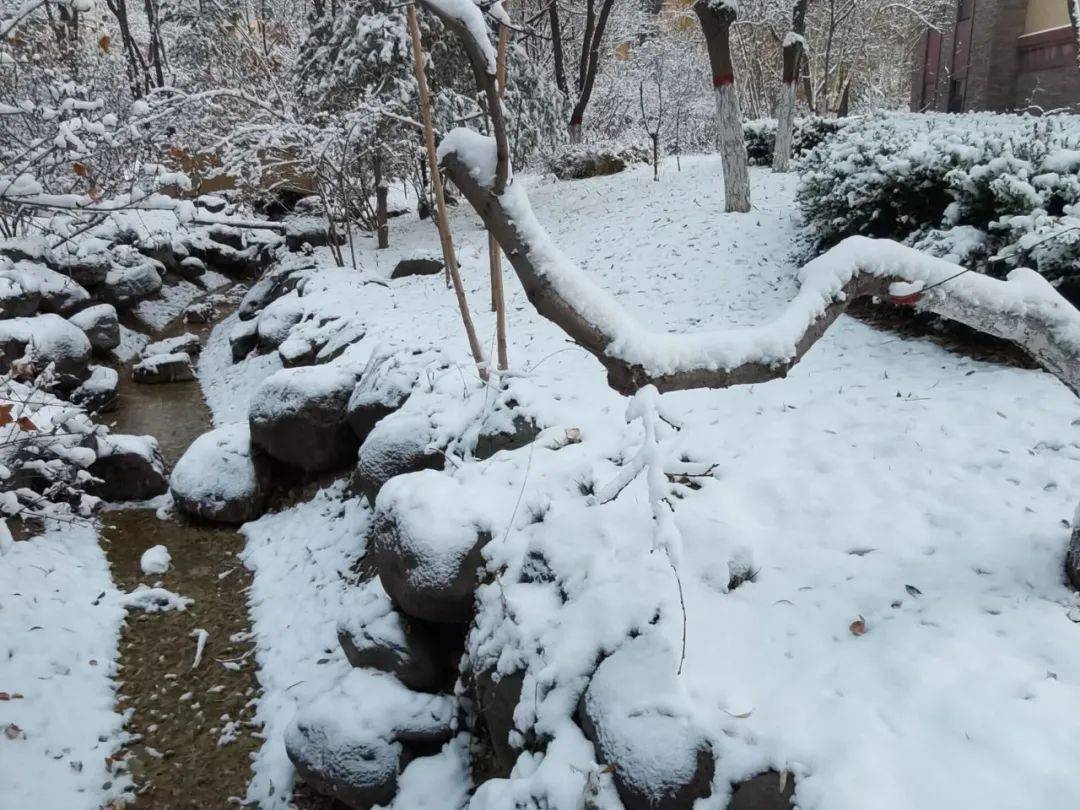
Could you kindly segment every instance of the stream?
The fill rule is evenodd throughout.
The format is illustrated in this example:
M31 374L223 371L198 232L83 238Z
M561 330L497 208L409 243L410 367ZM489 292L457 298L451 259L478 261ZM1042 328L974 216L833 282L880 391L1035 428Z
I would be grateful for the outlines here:
M117 711L130 712L126 726L134 739L113 757L132 773L137 808L209 808L240 804L250 778L250 756L262 743L251 723L258 686L246 597L252 577L239 558L245 539L231 528L193 521L175 512L161 520L153 509L127 508L103 512L101 538L117 588L127 591L142 583L160 585L195 601L183 612L152 613L130 612L120 640ZM120 369L120 401L117 410L108 415L113 432L154 435L170 469L194 439L213 426L198 381L152 384L132 383L129 366ZM173 562L163 575L144 575L139 562L144 550L159 544L167 547ZM154 340L188 331L198 334L204 345L213 325L186 325L182 321L164 329ZM208 633L200 663L194 667L198 630Z

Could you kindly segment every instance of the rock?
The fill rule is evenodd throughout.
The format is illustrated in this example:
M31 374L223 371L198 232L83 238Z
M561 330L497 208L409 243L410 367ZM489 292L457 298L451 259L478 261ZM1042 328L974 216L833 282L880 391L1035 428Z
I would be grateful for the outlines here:
M704 732L695 722L692 707L676 675L677 655L662 637L653 634L630 639L600 663L579 703L579 720L585 734L594 744L598 761L612 767L615 784L626 810L672 810L691 807L697 799L710 795L715 763L712 746Z
M369 541L384 589L397 607L410 616L438 623L466 623L472 618L478 575L484 564L481 550L491 539L490 532L471 511L470 503L457 479L429 470L395 478L384 487L378 498L370 530ZM448 504L454 504L454 509L448 513Z
M361 443L366 439L377 423L400 408L407 401L408 393L402 392L388 392L366 389L362 380L353 392L348 403L348 422Z
M250 287L241 300L238 309L239 320L248 320L255 317L258 313L272 302L296 289L302 277L298 270L307 269L303 266L291 266L271 271Z
M334 366L314 366L279 370L266 379L253 394L249 411L252 442L273 458L312 473L343 467L355 456L358 441L347 423L346 404L355 384L354 375Z
M70 316L68 320L82 330L86 335L95 351L106 352L119 346L121 338L119 321L116 310L111 304L99 304L85 309Z
M284 368L314 365L320 346L310 340L302 338L289 338L278 346L277 350Z
M263 269L265 257L256 243L239 248L233 245L244 245L243 234L232 227L215 225L208 228L196 229L185 234L181 242L187 256L199 259L204 266L231 276L251 276L256 275Z
M39 309L43 311L63 315L69 315L89 305L92 299L86 289L69 277L50 269L44 265L22 262L15 266L16 270L35 280L40 294Z
M332 797L357 810L368 810L376 804L389 804L396 792L398 775L417 749L423 751L450 739L453 734L452 723L456 713L456 703L450 696L422 694L410 691L389 674L353 668L333 689L322 693L299 710L285 732L284 739L287 753L302 778L322 794Z
M1067 551L1065 564L1067 581L1076 589L1080 591L1080 508L1079 506L1073 520L1071 539Z
M429 448L432 435L429 421L426 417L409 414L385 418L376 424L360 447L353 480L355 486L373 505L380 490L386 482L397 476L426 469L442 470L445 456L437 449Z
M793 775L787 773L786 778L776 771L766 771L734 786L728 810L791 810L795 787L795 780Z
M92 366L89 377L71 392L71 401L91 413L98 413L107 412L115 409L119 390L119 376L115 369L107 366Z
M391 279L397 279L410 276L439 274L445 266L441 259L429 256L414 256L400 259L391 274Z
M512 419L507 423L496 420L490 422L479 435L473 453L474 458L482 460L489 458L499 452L504 450L508 451L524 447L535 439L539 435L540 429L533 421L519 414L513 414Z
M315 247L330 245L331 239L327 221L324 217L312 216L293 216L286 221L285 234L285 242L289 251L298 251L305 243ZM343 242L342 234L335 234L338 245Z
M165 492L168 486L165 464L159 450L157 440L151 436L137 436L117 434L96 437L97 460L87 469L94 477L102 479L100 483L93 483L87 488L90 493L105 500L114 502L147 500Z
M183 310L183 317L186 323L199 324L204 324L212 322L217 315L217 310L215 304L211 301L200 301L190 305Z
M56 314L43 314L27 318L14 318L0 321L0 373L9 372L12 363L28 355L36 367L41 370L50 363L54 363L62 387L73 388L87 378L91 349L90 343L84 332L73 324Z
M192 356L199 354L202 348L199 337L191 333L185 333L180 335L163 339L149 344L141 351L140 356L146 358L156 355L183 353Z
M12 269L0 270L0 318L27 317L37 313L41 298L40 288L36 279L29 275Z
M236 423L213 430L198 437L175 465L170 482L170 489L177 505L184 513L208 520L237 525L258 518L266 508L269 485L269 471L251 451L249 429L247 423Z
M515 731L514 713L520 700L524 677L524 671L502 674L490 668L473 674L478 703L481 708L481 715L487 728L498 770L490 776L502 778L508 777L520 753L510 742L510 734Z
M208 194L198 196L195 200L195 205L206 210L211 213L218 213L224 210L228 202L223 198Z
M265 351L274 349L287 339L292 328L301 321L305 313L304 307L296 293L292 292L271 302L258 316L257 321L258 346Z
M112 264L108 243L103 239L92 237L78 241L77 245L71 241L53 252L49 265L52 269L72 279L79 284L93 287L103 283Z
M177 353L153 355L142 360L132 368L132 378L135 382L147 384L155 384L188 381L195 379L194 369L192 368L190 356L182 352Z
M179 261L176 272L182 277L190 281L194 281L198 279L206 273L206 266L202 260L193 256L188 256Z
M117 265L110 269L105 280L102 295L108 302L118 306L130 305L157 294L161 290L162 280L159 269L160 263L149 260L129 266Z
M351 666L376 670L394 675L407 687L418 692L438 692L444 685L444 667L440 659L438 640L433 632L419 622L406 616L395 609L377 577L350 591L337 626L338 639Z
M50 256L50 252L42 237L13 237L11 238L0 238L0 257L4 257L13 262L27 261L40 263L47 262Z
M258 342L257 321L241 321L229 332L229 339L231 354L234 363L244 360L256 347Z

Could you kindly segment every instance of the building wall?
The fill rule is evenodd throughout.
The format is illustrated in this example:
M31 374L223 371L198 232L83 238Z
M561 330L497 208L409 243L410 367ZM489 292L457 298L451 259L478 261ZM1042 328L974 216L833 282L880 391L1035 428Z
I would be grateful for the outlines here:
M911 107L915 110L957 111L984 110L1000 111L1023 110L1041 111L1070 108L1080 112L1080 67L1077 63L1077 45L1074 31L1069 23L1065 0L953 0L950 19L954 22L939 34L929 31L924 37L912 86ZM1065 26L1056 24L1064 17Z

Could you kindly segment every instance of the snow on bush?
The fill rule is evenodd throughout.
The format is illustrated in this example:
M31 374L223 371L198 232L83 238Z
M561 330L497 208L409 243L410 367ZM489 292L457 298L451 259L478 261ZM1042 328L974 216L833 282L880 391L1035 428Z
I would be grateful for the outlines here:
M571 144L553 152L547 159L547 169L561 179L579 179L614 174L638 164L648 164L651 159L647 147L613 143L601 143L599 144Z
M817 115L796 119L793 132L792 150L794 158L805 154L819 145L827 138L845 128L852 119L825 118ZM773 160L773 151L776 137L777 121L771 118L744 121L743 128L750 165L771 165Z
M802 158L803 180L796 196L805 221L805 236L814 250L822 250L854 234L892 238L1000 278L1015 266L1032 266L1051 281L1070 284L1080 278L1080 118L1071 115L1040 118L980 113L963 115L896 115L872 117L853 122Z

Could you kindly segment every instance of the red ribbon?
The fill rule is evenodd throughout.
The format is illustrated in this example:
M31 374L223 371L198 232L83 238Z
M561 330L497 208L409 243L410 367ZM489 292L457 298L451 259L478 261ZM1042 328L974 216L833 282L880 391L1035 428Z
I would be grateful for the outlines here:
M714 87L720 87L734 84L734 78L732 74L724 74L713 77L713 83Z

